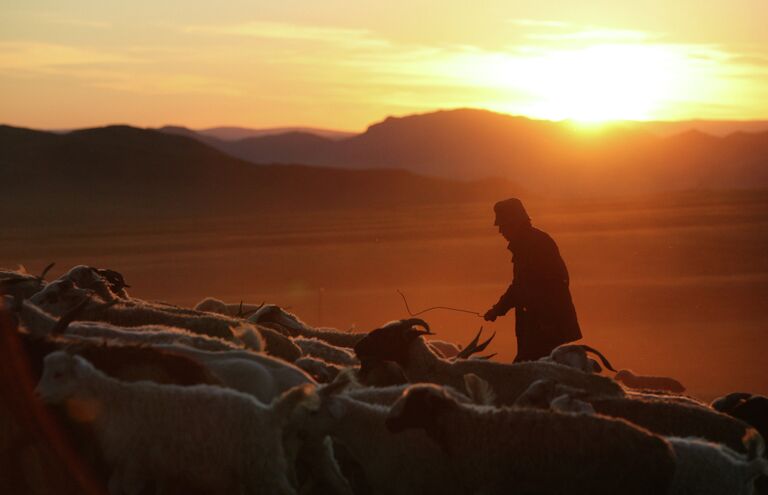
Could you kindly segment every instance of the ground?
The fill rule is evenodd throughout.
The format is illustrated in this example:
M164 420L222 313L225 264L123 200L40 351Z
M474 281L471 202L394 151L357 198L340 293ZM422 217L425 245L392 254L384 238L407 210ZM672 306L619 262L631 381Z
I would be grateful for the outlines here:
M453 306L483 313L495 302L511 279L510 255L493 225L491 204L436 206L383 211L312 212L275 218L253 213L239 220L191 219L139 225L113 225L106 229L51 225L6 229L0 236L0 267L26 266L33 272L56 260L55 276L76 263L114 268L125 275L134 296L191 306L206 295L232 302L274 302L288 307L309 323L368 331L387 321L407 316L397 289L405 292L413 311L432 306ZM768 395L764 348L768 334L768 193L690 193L651 198L558 201L530 200L526 203L535 225L554 236L571 273L571 287L586 343L601 349L617 368L632 368L636 373L672 376L684 383L692 393L707 399L737 389ZM435 311L423 315L441 339L466 343L482 324L486 330L499 332L489 351L499 353L495 360L510 361L516 354L512 314L493 323L462 313Z

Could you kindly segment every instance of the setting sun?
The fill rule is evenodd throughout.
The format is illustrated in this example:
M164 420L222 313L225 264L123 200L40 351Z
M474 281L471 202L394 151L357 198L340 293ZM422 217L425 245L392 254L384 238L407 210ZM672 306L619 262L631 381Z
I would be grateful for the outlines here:
M682 57L661 47L634 45L597 45L573 51L555 52L530 61L530 89L537 101L531 104L527 113L545 118L593 122L612 120L642 120L654 118L665 100L672 100L680 90L685 76Z

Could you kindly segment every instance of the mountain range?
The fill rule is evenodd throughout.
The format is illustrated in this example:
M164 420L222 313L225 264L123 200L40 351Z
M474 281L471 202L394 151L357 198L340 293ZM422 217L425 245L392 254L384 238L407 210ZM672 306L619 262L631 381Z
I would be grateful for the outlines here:
M358 170L286 164L258 166L230 156L193 138L125 126L110 126L60 134L0 125L0 207L6 224L91 222L99 224L167 217L253 215L272 212L312 212L317 210L380 207L408 207L413 205L489 201L521 191L509 181L492 180L465 182L421 176L399 169Z
M178 127L157 130L112 126L59 133L0 126L0 205L7 221L32 222L110 221L188 215L220 216L253 214L258 212L381 207L410 207L414 205L492 201L514 194L539 197L610 196L692 190L768 189L768 132L739 132L720 137L693 130L662 137L637 124L616 125L597 130L586 130L572 125L467 109L388 118L358 135L331 138L299 131L228 140Z
M348 137L331 139L313 133L296 131L234 140L224 140L182 128L163 128L162 131L195 138L230 155L252 163L294 163L355 169L400 168L424 175L466 180L499 177L508 179L544 194L595 194L603 192L649 192L699 188L751 188L768 186L768 132L737 132L723 136L710 135L697 130L661 135L651 131L647 123L627 123L592 129L565 122L537 120L480 110L462 109L390 118L370 126L365 132ZM737 123L721 123L721 130ZM654 123L660 125L684 125L680 123ZM704 122L711 127L717 122Z

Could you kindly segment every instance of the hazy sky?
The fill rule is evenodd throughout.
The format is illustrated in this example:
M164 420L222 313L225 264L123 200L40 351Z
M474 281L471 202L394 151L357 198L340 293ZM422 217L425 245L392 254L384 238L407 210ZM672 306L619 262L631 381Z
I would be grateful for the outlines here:
M609 119L768 119L768 0L638 0L634 2L567 0L468 1L370 0L259 1L135 0L130 2L71 0L64 1L4 0L0 17L0 122L39 128L66 128L121 123L151 127L175 122L195 128L219 125L266 126L299 125L356 130L385 117L444 108L477 107L542 118Z

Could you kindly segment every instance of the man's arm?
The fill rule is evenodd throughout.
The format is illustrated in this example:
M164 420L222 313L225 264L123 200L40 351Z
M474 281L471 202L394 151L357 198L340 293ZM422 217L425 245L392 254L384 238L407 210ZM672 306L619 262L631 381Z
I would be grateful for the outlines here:
M494 321L499 316L503 316L511 309L516 306L518 299L518 287L514 281L500 298L498 302L489 310L484 314L484 319L488 321Z

